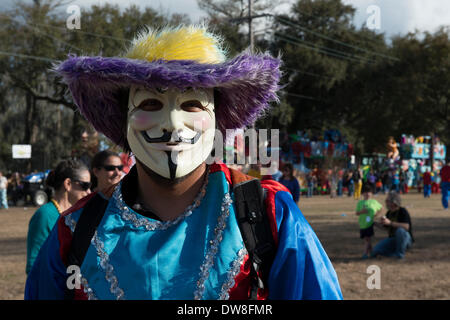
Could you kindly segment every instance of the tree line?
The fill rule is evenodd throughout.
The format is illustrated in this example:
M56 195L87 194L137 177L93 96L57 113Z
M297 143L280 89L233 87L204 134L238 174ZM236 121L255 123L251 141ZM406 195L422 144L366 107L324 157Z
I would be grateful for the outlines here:
M434 33L412 33L387 39L385 35L353 24L355 8L338 0L298 0L286 14L273 14L283 1L254 0L252 9L255 51L268 51L275 55L280 55L283 61L283 73L280 103L273 106L272 111L257 123L257 127L282 128L290 132L309 129L312 134L319 135L326 129L338 129L354 144L356 153L384 152L388 136L398 137L404 133L416 135L437 135L446 145L450 143L450 112L449 108L450 88L450 27L444 26ZM68 54L114 56L124 51L136 33L145 26L154 27L192 22L186 14L168 14L148 7L142 8L132 5L124 9L114 5L92 6L81 10L81 29L70 30L66 27L67 3L57 0L35 0L31 3L19 2L14 8L0 13L0 157L0 168L15 170L22 168L25 163L11 158L11 144L32 144L33 156L27 167L40 170L52 167L62 158L68 157L80 138L80 134L88 125L77 111L66 87L51 70L54 64L65 59ZM247 48L249 44L248 29L248 2L239 0L198 0L199 7L207 14L206 22L224 37L230 57Z

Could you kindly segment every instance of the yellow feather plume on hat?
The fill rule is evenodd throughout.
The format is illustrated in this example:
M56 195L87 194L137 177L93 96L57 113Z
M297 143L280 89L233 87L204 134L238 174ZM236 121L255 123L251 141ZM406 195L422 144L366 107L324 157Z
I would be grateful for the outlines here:
M223 62L226 60L224 51L221 46L221 39L217 36L208 32L205 26L202 25L198 26L182 26L174 28L167 27L160 30L149 29L139 35L134 39L131 47L125 55L127 58L151 61L160 60L193 60L202 63L214 64Z

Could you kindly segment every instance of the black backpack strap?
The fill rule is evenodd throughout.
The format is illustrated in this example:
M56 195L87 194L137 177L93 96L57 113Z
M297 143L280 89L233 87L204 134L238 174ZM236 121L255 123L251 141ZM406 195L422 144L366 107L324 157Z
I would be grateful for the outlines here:
M108 201L99 194L97 194L90 199L84 207L74 230L70 247L67 258L67 266L76 265L80 267L84 259L89 246L96 230L102 219L108 203ZM65 300L73 300L74 296L74 289L71 290L66 287L65 294Z
M275 257L276 251L275 241L274 241L264 203L265 195L265 190L261 186L260 181L256 179L252 179L233 185L235 203L237 218L240 229L251 263L252 285L250 300L257 300L258 289L265 289L271 266Z

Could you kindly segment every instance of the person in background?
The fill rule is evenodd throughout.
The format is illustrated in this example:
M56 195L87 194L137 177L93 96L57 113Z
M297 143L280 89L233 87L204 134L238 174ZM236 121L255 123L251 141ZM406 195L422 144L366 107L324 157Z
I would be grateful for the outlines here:
M109 187L119 182L123 176L123 167L122 160L118 154L112 151L108 150L104 150L96 154L93 158L91 163L92 177L92 191L100 191L105 190Z
M432 183L431 174L428 168L426 171L427 172L424 172L422 180L423 182L423 188L424 196L425 198L429 198L431 195L431 181Z
M440 172L441 180L441 184L442 202L443 208L448 211L449 206L448 202L450 191L450 158L448 158L447 163L445 166L443 166Z
M393 174L392 178L393 184L392 189L396 191L394 192L400 193L400 177L398 171L394 171Z
M375 184L375 194L377 194L383 190L383 186L381 178L378 178Z
M381 178L383 187L383 194L385 194L389 192L391 187L391 177L390 172L386 170L387 171L384 171Z
M250 168L248 172L247 171L247 175L251 176L255 178L260 179L262 178L261 171L261 166L259 162L259 160L257 164L250 164Z
M363 196L363 200L358 201L355 214L358 216L358 220L360 228L360 238L364 240L365 244L365 250L362 259L368 259L371 253L372 249L371 239L374 234L374 230L373 226L375 218L381 212L382 206L376 199L372 199L373 194L373 190L370 184L364 184L362 190Z
M283 175L280 179L279 182L285 186L290 192L293 198L296 203L299 201L300 197L300 186L298 180L294 177L293 166L291 163L285 163L283 167Z
M342 169L341 168L338 172L338 183L337 192L337 196L340 197L343 195L343 191L344 175L344 170Z
M419 194L422 193L423 183L422 174L421 176L420 169L417 169L414 174L415 176L415 184L417 188L417 190Z
M372 171L374 170L370 170L369 174L367 176L367 182L374 192L376 186L375 186L377 178L374 172Z
M431 192L432 194L436 194L439 193L440 185L440 180L439 172L433 171L432 171L431 175L432 179L431 186Z
M354 198L355 200L359 200L361 195L362 185L362 181L363 175L359 165L358 166L356 170L355 170L353 174L354 188Z
M307 181L307 196L308 198L313 196L315 181L315 177L312 173L311 170L307 175L306 179Z
M400 170L400 175L399 173L400 179L400 189L401 193L406 194L407 194L409 190L408 189L408 180L406 171Z
M23 198L23 185L22 183L20 174L18 172L14 172L8 182L9 186L12 196L12 202L13 202L16 207L20 199Z
M414 179L414 172L411 170L407 170L406 173L406 192L408 193L410 189L413 185Z
M283 174L279 169L279 165L278 164L276 172L272 174L272 179L275 181L279 181Z
M354 183L353 174L352 172L348 172L346 178L346 183L348 190L348 195L349 197L353 196L354 192Z
M276 161L271 161L267 164L263 165L261 165L261 175L263 172L263 170L267 171L263 173L270 173L273 169L273 174L266 174L262 175L261 180L273 180L278 182L282 175L282 173L280 170L280 164L282 168L282 164L279 163L281 162L274 160Z
M406 250L411 247L414 240L412 233L412 226L410 214L405 208L401 207L401 199L399 194L395 191L391 191L385 200L388 211L385 216L381 217L380 221L373 224L388 231L388 238L381 241L375 246L371 254L371 257L375 257L378 255L392 257L396 257L403 260Z
M330 195L331 198L335 198L337 196L338 182L339 177L338 176L338 171L337 167L333 167L335 168L330 172L329 177Z
M0 172L0 208L2 207L6 209L10 208L8 206L7 193L8 181L1 171Z
M27 239L27 254L26 273L29 273L38 255L40 249L50 233L61 214L74 205L77 201L90 194L90 174L88 168L81 161L73 160L64 160L57 165L56 169L51 171L47 177L46 184L53 189L53 196L50 202L40 207L33 215L29 223Z

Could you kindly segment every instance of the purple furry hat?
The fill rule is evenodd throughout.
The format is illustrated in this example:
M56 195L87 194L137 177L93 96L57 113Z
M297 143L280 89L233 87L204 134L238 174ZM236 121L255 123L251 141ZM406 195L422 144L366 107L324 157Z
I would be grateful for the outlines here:
M67 84L81 113L94 127L98 131L102 133L119 146L126 147L127 106L118 97L119 89L127 89L133 84L146 87L209 88L215 88L215 109L217 125L224 135L227 129L243 128L252 124L268 109L270 101L278 101L276 93L280 76L280 60L267 54L252 54L245 52L231 60L220 63L202 63L192 60L168 60L160 59L152 61L117 57L81 57L71 56L55 68L56 72L63 77L63 81Z

